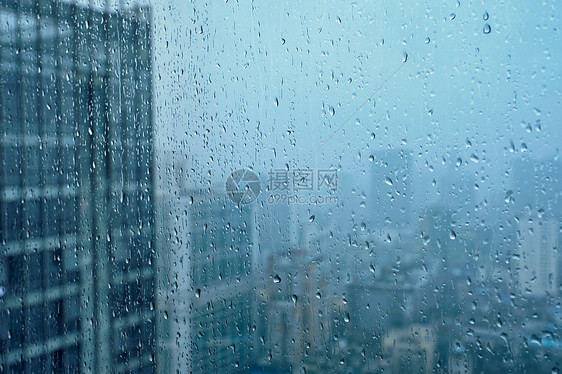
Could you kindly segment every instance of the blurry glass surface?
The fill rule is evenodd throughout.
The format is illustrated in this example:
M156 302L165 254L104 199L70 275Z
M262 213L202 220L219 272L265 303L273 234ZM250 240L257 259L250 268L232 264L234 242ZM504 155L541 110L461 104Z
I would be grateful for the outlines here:
M554 0L523 4L483 2L282 1L265 2L178 0L0 0L0 373L126 373L403 373L560 372L562 362L560 293L562 289L562 163L560 159L562 80L562 9Z

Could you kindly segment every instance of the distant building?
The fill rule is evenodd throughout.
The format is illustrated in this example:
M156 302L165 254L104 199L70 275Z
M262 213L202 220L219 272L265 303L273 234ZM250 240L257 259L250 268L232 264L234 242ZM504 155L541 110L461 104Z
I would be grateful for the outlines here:
M420 372L428 374L434 371L437 337L432 327L425 325L413 325L406 328L390 330L383 340L383 351L387 355L390 362L391 372L394 374Z
M519 263L518 276L520 292L525 296L537 296L558 295L559 290L558 283L559 276L558 272L559 268L558 263L559 259L558 248L558 229L559 225L554 221L545 217L539 217L536 213L521 218L519 225L520 244L517 251L519 255Z
M469 374L474 372L473 353L465 347L461 345L456 345L450 349L448 357L448 372L452 374Z
M529 209L537 211L542 211L549 212L554 219L562 220L562 161L554 159L534 159L526 157L514 161L512 167L512 190L508 191L505 197L506 201L513 204L516 208L516 213L520 214Z
M369 207L372 223L375 228L385 227L398 228L408 228L410 223L414 222L415 215L413 211L413 181L414 177L412 167L411 151L406 149L389 149L379 151L375 153L372 167L372 179L373 183L369 199Z
M188 189L182 191L172 202L176 207L171 211L174 218L173 228L176 232L178 242L170 256L169 285L170 298L167 304L170 337L175 340L175 347L170 346L171 355L170 364L171 372L189 372L204 373L209 372L232 373L248 372L252 363L255 321L253 279L253 252L256 248L255 219L251 205L244 205L239 208L220 190L196 190Z
M427 248L429 257L435 259L429 265L438 269L438 274L444 271L449 275L460 276L466 272L470 258L467 246L464 240L461 236L460 225L455 221L454 214L451 210L444 206L440 205L434 205L425 209L420 226L422 237L422 244Z
M329 296L326 291L326 285L321 271L322 257L309 254L306 250L291 251L291 257L270 257L266 271L265 287L259 291L258 299L259 305L258 313L259 317L258 333L265 338L259 347L262 355L257 364L278 370L286 369L290 364L294 367L304 367L313 372L321 367L330 348L332 332Z
M155 372L156 358L155 260L156 256L154 214L151 42L151 8L136 7L125 10L100 10L62 1L32 1L4 0L0 5L0 372L50 373Z

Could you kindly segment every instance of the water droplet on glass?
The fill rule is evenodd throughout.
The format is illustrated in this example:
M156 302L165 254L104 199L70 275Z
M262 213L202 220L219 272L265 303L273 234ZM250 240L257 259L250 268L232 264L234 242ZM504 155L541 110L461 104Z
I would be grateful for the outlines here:
M281 281L281 277L280 279L279 275L275 275L273 278L273 282L276 283L280 283Z
M483 28L484 35L485 34L489 34L491 31L491 26L489 24L485 24Z
M483 15L483 20L487 21L489 19L489 15L487 11L485 11Z

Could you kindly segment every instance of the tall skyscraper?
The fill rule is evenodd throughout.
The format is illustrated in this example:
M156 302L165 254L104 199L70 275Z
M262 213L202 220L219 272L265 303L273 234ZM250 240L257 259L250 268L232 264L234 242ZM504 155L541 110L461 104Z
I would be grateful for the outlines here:
M256 249L255 216L250 204L239 207L227 198L225 192L218 189L197 190L184 188L173 201L176 208L171 210L174 219L173 228L178 239L170 259L169 286L170 300L167 304L170 336L175 342L170 364L171 372L216 373L239 373L248 372L252 360L255 318L254 305L255 297L253 271L254 266L253 253Z
M414 221L413 204L412 202L413 196L411 151L404 149L389 149L379 151L374 154L373 167L372 173L373 177L373 183L369 208L371 212L372 222L375 229L384 227L389 228L408 228L410 223Z
M512 190L506 194L506 200L513 201L518 215L522 214L524 210L530 208L537 211L547 211L552 212L553 218L562 219L560 212L562 212L562 193L560 186L562 183L562 162L557 158L533 159L529 157L522 157L514 161L512 167Z
M398 374L408 372L431 373L434 366L436 345L436 335L431 326L414 324L406 328L390 330L387 335L383 339L383 350L390 359L390 368L389 372Z
M123 372L150 373L155 371L155 270L153 178L151 48L150 9L145 7L101 10L60 1L2 0L0 4L0 243L0 372L61 372L78 373Z
M518 252L520 260L518 274L520 291L523 296L537 296L558 295L558 286L559 271L558 263L559 259L558 252L558 224L553 220L533 214L522 218L519 225L520 242Z
M322 372L327 370L326 353L330 351L332 328L332 305L328 300L330 296L326 284L326 280L322 275L324 258L306 249L295 249L285 257L270 255L265 274L266 279L261 284L266 286L259 290L258 334L262 339L255 348L260 350L260 356L256 363L257 367L256 372L269 371L288 372L291 367L313 372Z

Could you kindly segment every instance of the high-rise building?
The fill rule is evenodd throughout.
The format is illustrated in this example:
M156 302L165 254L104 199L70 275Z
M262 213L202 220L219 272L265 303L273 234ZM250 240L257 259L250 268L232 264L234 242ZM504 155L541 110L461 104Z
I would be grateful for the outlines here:
M433 326L413 324L405 328L390 330L387 335L383 338L383 350L390 359L390 372L395 373L414 372L427 373L431 373L434 366L436 346L436 338Z
M373 175L373 183L369 208L372 221L375 229L384 227L401 229L408 228L410 223L414 221L413 204L412 164L410 151L406 149L388 149L379 151L374 154L372 175Z
M520 291L523 296L552 296L558 294L558 263L559 259L558 252L558 225L554 220L534 214L522 218L519 223L519 228L520 242L518 252L520 260L518 274Z
M560 186L562 183L562 162L557 158L533 159L529 157L523 157L513 161L512 172L512 190L507 192L505 198L507 202L512 202L516 209L516 214L519 215L525 210L532 209L538 211L545 211L552 212L552 218L561 219L560 212L562 212L562 193Z
M327 370L326 353L330 351L332 330L331 303L326 300L330 298L326 285L326 279L322 276L323 257L308 249L291 250L285 257L270 255L264 276L263 288L259 290L258 333L262 338L255 348L260 350L260 356L256 363L267 370L288 370L291 366L313 372L321 372Z
M61 1L2 0L0 6L0 372L62 372L77 373L123 372L150 373L155 372L155 270L153 176L153 154L150 8L144 7L102 10Z
M227 198L226 192L215 189L201 190L183 189L173 200L175 208L171 210L174 221L173 228L178 239L169 261L170 299L168 303L169 325L169 335L175 342L170 345L173 354L170 361L171 372L219 373L237 373L248 372L252 360L255 319L254 302L255 297L253 272L254 264L253 253L256 249L255 217L251 205L238 206Z

